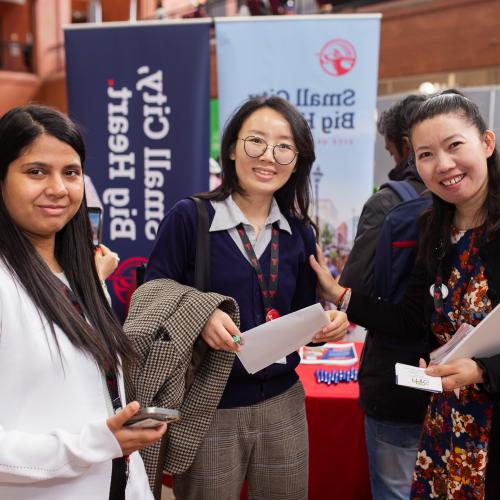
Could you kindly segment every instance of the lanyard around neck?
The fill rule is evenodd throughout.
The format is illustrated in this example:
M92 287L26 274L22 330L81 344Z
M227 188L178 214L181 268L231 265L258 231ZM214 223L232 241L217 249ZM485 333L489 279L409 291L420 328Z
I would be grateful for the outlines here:
M260 289L266 315L266 321L270 321L279 317L280 315L278 311L274 306L277 291L278 279L279 255L279 227L277 221L272 225L271 248L271 254L270 267L269 282L266 286L265 279L259 261L256 256L255 252L244 227L241 223L237 226L237 230L240 237L249 260L256 273Z

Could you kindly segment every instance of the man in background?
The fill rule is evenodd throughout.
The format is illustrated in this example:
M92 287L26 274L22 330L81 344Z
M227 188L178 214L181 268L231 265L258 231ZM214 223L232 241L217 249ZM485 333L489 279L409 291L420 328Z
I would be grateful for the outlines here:
M368 332L362 354L359 374L360 402L365 414L365 428L373 500L408 499L416 460L420 434L429 398L428 393L395 385L395 361L417 366L421 353L420 346L388 344L377 337L375 332ZM353 248L340 278L341 285L365 293L374 294L374 257L380 231L387 213L402 201L396 191L385 185L370 197L363 207ZM409 139L408 123L410 115L426 97L417 95L409 95L382 113L378 123L378 131L384 136L386 147L396 164L387 176L393 181L408 181L419 194L425 189L411 158L411 145Z

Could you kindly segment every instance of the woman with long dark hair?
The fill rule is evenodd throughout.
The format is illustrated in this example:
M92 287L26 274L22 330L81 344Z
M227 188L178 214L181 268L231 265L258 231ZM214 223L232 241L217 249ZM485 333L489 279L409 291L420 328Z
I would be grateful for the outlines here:
M315 158L313 138L306 121L292 105L278 97L249 99L233 114L224 131L221 144L222 184L213 191L202 195L209 217L211 291L235 299L239 307L241 318L240 329L246 331L280 315L284 315L315 303L316 279L308 264L308 255L316 250L313 226L309 216L310 189L309 174ZM247 482L249 498L301 500L307 499L308 443L303 389L295 370L300 357L296 352L254 374L249 374L237 358L233 358L232 369L209 427L197 449L190 467L174 476L174 494L180 500L235 500L239 498L243 481ZM149 262L146 279L168 278L193 287L197 228L196 207L192 200L182 200L173 207L163 222ZM238 338L241 331L222 309L215 309L199 334L211 349L234 353L239 351ZM339 311L330 311L331 323L316 337L316 341L336 340L343 336L348 326L346 315Z
M141 499L152 498L140 457L135 451L158 440L165 431L165 426L150 430L129 429L123 424L140 409L135 401L118 411L124 401L121 374L121 363L132 358L131 348L105 298L95 266L92 239L84 194L83 168L85 153L82 137L72 122L58 111L41 106L31 105L13 109L0 118L0 402L0 498L9 499Z
M400 338L424 338L431 349L446 343L464 322L475 326L490 313L500 300L500 167L494 133L488 129L476 105L463 95L451 92L433 96L421 104L411 119L410 134L418 172L433 196L433 205L420 219L417 262L405 297L400 304L394 305L354 292L341 288L311 256L311 264L317 273L325 296L331 301L343 296L347 312L352 320L380 334ZM470 359L466 358L427 368L428 374L442 377L443 392L432 396L426 417L414 474L411 497L415 499L440 498L500 499L500 482L498 474L500 458L500 410L499 406L500 374L500 353L491 357Z

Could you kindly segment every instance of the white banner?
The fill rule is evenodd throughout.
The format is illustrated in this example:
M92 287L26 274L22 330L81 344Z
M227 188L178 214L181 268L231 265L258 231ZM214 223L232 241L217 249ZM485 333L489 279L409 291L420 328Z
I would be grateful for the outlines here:
M216 18L219 111L221 128L235 108L251 95L279 95L299 108L311 127L315 139L317 160L314 166L311 179L315 204L313 216L320 224L322 241L328 253L342 261L352 242L361 208L371 193L373 183L374 144L380 24L380 14L364 15L302 16L265 17L245 19L237 18Z

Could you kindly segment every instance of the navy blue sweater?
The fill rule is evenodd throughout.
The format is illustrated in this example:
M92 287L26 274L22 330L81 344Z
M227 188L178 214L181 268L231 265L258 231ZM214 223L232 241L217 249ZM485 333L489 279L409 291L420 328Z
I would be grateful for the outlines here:
M240 331L244 332L265 322L261 294L255 271L238 248L227 231L210 232L211 291L235 298L239 306L241 317ZM190 200L181 200L167 214L161 225L150 257L145 279L169 278L192 287L194 280L194 263L196 248L197 217L195 203ZM308 256L315 253L315 242L312 229L294 217L285 214L293 234L280 230L278 286L275 307L284 315L315 303L316 276L308 264ZM253 375L248 374L236 356L227 385L220 401L219 408L227 408L251 405L282 393L294 384L298 378L295 369L300 360L297 353L288 354L286 365L275 363ZM267 283L269 278L270 258L270 244L259 259ZM206 201L210 223L215 213L211 203Z

